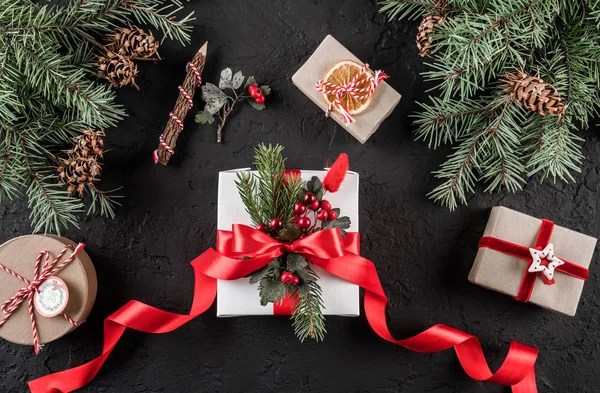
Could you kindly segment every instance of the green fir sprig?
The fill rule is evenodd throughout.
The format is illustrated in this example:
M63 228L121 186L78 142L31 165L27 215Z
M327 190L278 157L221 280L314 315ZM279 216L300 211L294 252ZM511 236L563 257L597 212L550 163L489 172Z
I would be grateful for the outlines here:
M425 80L435 84L428 102L420 103L420 110L414 114L417 138L423 140L433 149L449 144L454 148L435 176L441 183L428 195L437 202L454 210L459 203L466 204L469 196L477 191L477 184L483 183L485 191L519 191L526 183L528 177L537 176L542 181L546 179L569 181L581 170L583 141L577 131L589 127L590 120L598 117L599 106L600 66L597 60L600 56L600 1L536 0L385 0L380 2L380 10L391 19L417 19L433 15L442 15L445 21L436 25L431 36L430 57L426 62L428 69L423 75ZM553 116L545 116L525 108L503 90L505 75L518 71L539 78L555 87L564 104L564 112Z

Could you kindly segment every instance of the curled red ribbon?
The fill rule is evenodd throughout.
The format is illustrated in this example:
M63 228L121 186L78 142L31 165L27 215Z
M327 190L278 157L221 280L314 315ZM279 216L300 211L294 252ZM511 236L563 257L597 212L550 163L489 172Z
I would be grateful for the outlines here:
M221 254L211 248L191 262L195 275L195 287L192 307L189 314L183 315L166 312L136 301L131 301L105 320L104 344L101 356L85 364L68 370L45 376L29 382L31 393L67 393L82 387L91 382L127 327L149 333L166 333L176 329L207 310L215 299L217 279L231 280L240 278L270 262L271 257L292 249L308 258L314 263L335 275L362 287L365 291L364 304L367 319L373 330L383 339L417 352L437 352L453 348L465 372L475 380L511 386L513 393L536 393L535 364L538 352L536 348L512 341L507 356L497 373L492 373L486 361L479 340L474 336L440 323L413 337L403 340L395 340L388 329L385 318L387 300L373 263L348 250L358 248L358 234L342 238L338 229L325 230L299 240L295 245L284 245L254 229L240 225L233 225L233 232L219 231L219 249L229 249L230 256ZM253 258L243 260L238 259L241 253ZM249 255L252 250L258 250L264 254Z
M530 300L538 274L529 272L529 267L534 262L529 247L524 246L493 237L485 236L480 239L479 244L479 248L487 248L517 257L528 261L528 265L526 269L517 295L513 298L523 302L527 302ZM549 220L543 219L535 244L533 248L541 250L550 244L550 240L554 229L554 223ZM564 264L556 267L556 270L579 279L586 280L589 274L589 270L577 264L561 259ZM543 275L539 275L546 284L550 285L554 284L554 279L549 279Z

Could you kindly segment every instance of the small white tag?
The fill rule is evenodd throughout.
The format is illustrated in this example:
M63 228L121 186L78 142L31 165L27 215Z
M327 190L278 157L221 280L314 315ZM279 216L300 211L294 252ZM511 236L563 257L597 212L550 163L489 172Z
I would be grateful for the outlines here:
M67 305L69 297L68 287L63 280L55 276L50 276L39 288L39 292L35 293L34 300L35 307L39 314L45 317L53 317L63 312Z

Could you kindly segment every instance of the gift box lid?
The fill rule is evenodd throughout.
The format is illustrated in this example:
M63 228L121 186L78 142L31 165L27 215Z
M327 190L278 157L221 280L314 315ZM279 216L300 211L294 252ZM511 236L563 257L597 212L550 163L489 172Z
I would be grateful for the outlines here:
M304 65L292 76L292 82L297 87L318 106L326 112L327 106L321 93L315 88L315 84L324 77L327 72L336 62L344 60L352 60L362 65L365 64L347 49L332 36L328 34ZM362 113L356 115L354 123L345 124L342 115L334 111L329 115L361 143L365 143L369 137L373 134L384 120L388 117L399 102L402 96L384 81L378 84L377 90L369 107Z
M247 315L273 315L273 303L261 307L257 284L249 285L249 278L242 279L230 281L218 280L217 285L217 316L224 317ZM317 266L312 266L320 278L319 281L323 291L323 299L325 304L324 315L358 316L360 312L359 287L333 275ZM231 230L233 224L241 224L252 225L251 219L246 211L235 184L238 172L246 171L250 168L243 168L219 172L217 230ZM359 175L349 170L337 193L327 194L326 198L336 207L340 208L342 215L350 217L351 225L348 232L358 232L358 189ZM316 175L322 180L327 171L301 170L301 176L305 181Z

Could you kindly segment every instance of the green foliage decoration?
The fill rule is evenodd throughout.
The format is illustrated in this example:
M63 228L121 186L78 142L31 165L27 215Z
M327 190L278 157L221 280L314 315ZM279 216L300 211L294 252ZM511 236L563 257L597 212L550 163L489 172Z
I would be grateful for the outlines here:
M67 6L45 5L27 0L0 0L0 202L17 198L24 194L29 202L33 232L59 232L67 226L77 226L77 214L83 210L81 199L71 196L58 181L56 170L60 151L71 146L74 138L86 130L105 130L116 125L125 115L124 108L115 102L115 92L106 84L96 80L95 54L100 37L130 23L148 24L161 32L165 38L174 39L184 44L189 42L191 14L178 19L175 14L183 8L179 0L78 0L69 2ZM103 199L92 196L90 211L95 210L95 204ZM111 212L101 205L99 211L110 216Z
M420 108L414 115L417 139L424 140L431 149L449 144L454 149L434 175L441 183L429 193L429 198L453 210L461 203L465 204L481 182L485 191L517 191L522 189L529 177L535 176L542 181L546 179L572 181L581 168L583 139L578 135L580 130L588 128L592 119L598 117L600 73L600 1L545 0L541 1L523 0L381 0L379 9L391 21L401 19L413 20L433 15L444 15L444 23L436 25L431 38L431 56L425 61L428 68L423 74L424 79L434 85L428 101L419 104ZM520 105L517 99L503 88L505 75L520 71L539 78L555 87L565 106L564 113L552 116L543 116Z

